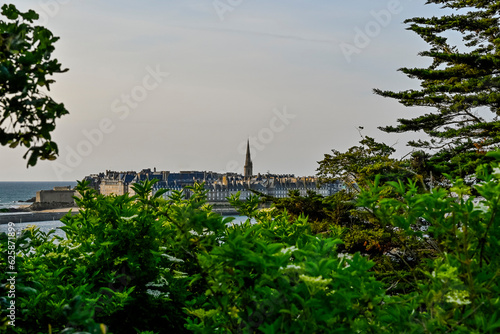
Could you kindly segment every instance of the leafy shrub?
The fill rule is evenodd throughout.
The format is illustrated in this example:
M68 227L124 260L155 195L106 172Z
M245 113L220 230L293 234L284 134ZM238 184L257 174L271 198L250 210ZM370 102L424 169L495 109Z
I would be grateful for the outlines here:
M381 187L377 183L368 191L362 193L359 199L359 204L374 214L380 221L404 232L408 239L407 246L413 240L413 245L429 245L424 251L430 254L422 259L424 266L417 267L425 277L421 279L415 278L418 289L415 293L398 295L394 299L402 303L407 303L405 317L410 310L414 315L408 327L413 331L421 330L432 333L472 333L496 333L500 327L500 316L496 311L500 304L498 279L500 274L500 234L498 210L500 209L500 164L495 162L490 165L480 166L477 171L477 178L482 181L474 187L481 196L477 198L468 195L471 190L459 178L450 190L436 189L424 194L419 194L414 183L407 184L393 182ZM382 198L378 195L386 187L390 187L400 195L400 199ZM500 152L487 154L500 161ZM407 321L403 316L393 321ZM428 229L422 227L422 221L426 222ZM414 253L418 254L421 250L413 249ZM416 270L409 266L410 272Z
M237 209L252 219L240 224L214 213L206 201L206 192L201 184L175 192L165 201L161 190L152 195L152 182L135 184L135 196L101 196L79 183L79 214L63 218L66 239L30 227L15 239L16 261L16 327L8 328L15 333L180 333L185 332L208 333L349 333L353 332L422 333L495 333L500 329L499 303L500 249L499 211L500 207L500 164L496 162L478 169L477 198L470 196L470 189L459 179L449 190L436 188L424 193L412 182L390 182L382 186L378 180L369 188L362 190L357 198L358 212L362 213L357 223L332 224L326 233L314 234L310 220L304 215L273 209L259 210L259 198L255 196L243 203L235 196L229 200ZM6 329L9 284L7 270L1 271L2 328ZM7 234L0 235L0 250L6 255L9 248ZM2 257L0 264L4 270L10 263ZM500 162L500 152L489 155Z

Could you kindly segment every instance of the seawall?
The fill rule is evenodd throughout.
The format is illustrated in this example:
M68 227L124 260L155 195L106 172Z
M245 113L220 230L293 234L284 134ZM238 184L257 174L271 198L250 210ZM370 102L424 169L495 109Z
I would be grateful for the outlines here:
M0 224L6 224L10 222L17 223L21 223L42 221L46 221L59 220L68 213L70 209L72 210L72 214L78 213L78 208L59 208L61 209L55 209L44 211L23 212L17 211L9 213L0 213ZM224 216L236 216L240 214L228 203L210 203L215 204L213 208L213 212L220 214Z
M10 214L8 213L4 214L0 214L0 224L6 224L10 222L15 223L21 223L42 221L46 221L59 220L69 212L29 212L27 213L22 213ZM71 214L75 214L78 212L74 212Z

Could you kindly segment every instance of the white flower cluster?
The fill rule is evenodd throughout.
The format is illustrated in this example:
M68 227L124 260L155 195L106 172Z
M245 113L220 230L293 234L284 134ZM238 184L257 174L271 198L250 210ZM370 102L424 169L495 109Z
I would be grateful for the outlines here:
M127 221L135 218L139 216L136 214L135 215L128 217L119 217L122 219Z
M213 231L209 231L208 228L204 228L203 231L203 232L201 236L212 235L215 233ZM192 235L196 236L200 236L201 235L194 230L190 230L189 233Z
M347 268L351 265L345 260L352 260L353 256L351 254L345 253L338 253L337 256L340 260L342 264L343 263L345 268Z
M337 256L340 259L347 259L352 260L353 256L351 254L345 253L338 253Z
M492 175L497 178L500 178L500 167L495 167L493 170L493 171Z
M453 290L445 295L446 301L446 302L458 305L466 305L471 303L472 302L468 299L469 295L468 291L464 290L458 291L460 290Z
M153 290L149 289L145 292L148 293L150 295L151 295L156 298L159 298L160 297L162 293L160 291L156 290Z
M162 276L157 280L159 281L153 282L149 282L144 286L149 287L159 287L168 286L169 284L167 280Z
M161 287L168 286L169 284L167 280L162 276L160 276L160 277L157 281L153 282L149 282L144 286L149 287L155 287L159 288ZM162 298L160 297L168 298L170 294L169 292L164 293L158 290L148 289L147 288L146 293L154 297L155 298Z
M84 254L88 256L87 257L93 256L94 254L94 252L87 252ZM85 257L83 254L79 256L78 259L84 259Z
M165 293L160 292L162 291L149 289L145 291L147 292L146 293L154 297L155 298L165 297L168 298L170 293L169 292Z
M474 210L484 212L482 213L487 213L489 209L488 205L487 207L483 202L474 202Z
M167 254L162 254L160 255L166 257L169 261L174 262L184 262L184 260L182 259L177 258L169 255Z
M292 247L288 247L281 249L281 253L285 254L292 253L298 249L294 246L290 246Z

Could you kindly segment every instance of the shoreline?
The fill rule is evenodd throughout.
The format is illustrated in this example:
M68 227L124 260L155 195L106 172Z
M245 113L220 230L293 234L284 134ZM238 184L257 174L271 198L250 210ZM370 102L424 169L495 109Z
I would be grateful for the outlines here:
M70 212L70 209L73 215L78 213L78 208L66 208L62 209L54 209L39 211L18 211L10 213L10 212L0 214L0 224L17 223L35 222L42 221L60 220L64 216Z
M0 213L0 225L11 223L22 223L33 222L59 220L71 211L72 215L78 214L79 210L78 206L73 208L69 208L51 209L39 211L16 210L14 211L4 213ZM233 208L216 208L212 211L224 216L234 216L240 214Z

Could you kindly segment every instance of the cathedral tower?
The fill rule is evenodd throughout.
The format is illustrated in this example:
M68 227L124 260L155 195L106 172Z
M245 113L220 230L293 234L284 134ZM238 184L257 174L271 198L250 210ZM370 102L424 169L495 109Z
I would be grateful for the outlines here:
M249 144L249 140L247 140L247 145L246 158L244 168L244 177L246 178L250 178L253 174L253 164L251 160L250 149Z

